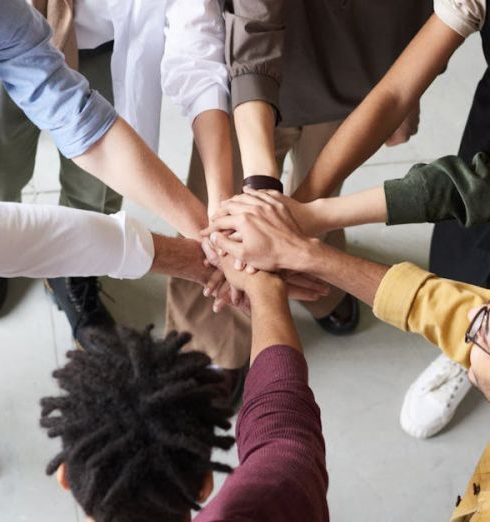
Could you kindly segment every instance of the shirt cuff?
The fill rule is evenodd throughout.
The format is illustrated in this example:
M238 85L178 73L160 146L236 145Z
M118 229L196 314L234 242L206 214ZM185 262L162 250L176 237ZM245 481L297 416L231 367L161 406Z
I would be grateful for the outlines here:
M66 126L64 125L50 132L57 146L62 154L69 159L82 155L93 145L99 141L110 129L117 119L117 113L110 103L106 100L96 91L91 91L83 108L79 114L73 116L71 119L74 123ZM74 138L70 140L66 138L71 136Z
M454 8L449 0L435 0L434 5L434 11L435 13L441 21L460 35L465 38L469 37L473 33L479 31L483 24L483 20L479 25L470 21L465 19L463 14Z
M415 169L418 167L416 165L405 178L384 181L384 189L387 207L387 212L388 216L387 225L393 225L419 223L424 223L428 221L427 213L427 209L429 205L429 196L425 184L425 180L416 174Z
M188 108L185 112L191 123L192 124L197 116L202 113L209 110L221 110L229 114L230 110L229 93L220 86L214 86L209 88L197 97L193 103Z
M233 78L231 85L231 97L233 110L241 104L251 101L264 101L273 107L276 113L276 125L280 122L279 98L280 86L278 82L272 77L264 74L246 73Z
M119 212L119 213L109 216L118 222L119 226L123 233L123 251L121 263L117 270L109 274L110 277L120 279L137 279L142 277L149 272L153 263L155 253L153 240L151 232L147 228L137 221L127 216L125 212Z
M273 345L260 353L254 361L248 373L245 384L243 403L247 403L255 396L259 395L272 384L279 381L301 381L308 385L308 370L305 358L299 351L289 346L281 345Z
M406 262L393 266L386 274L379 287L374 300L373 311L374 315L379 319L403 331L409 331L408 324L409 315L415 298L420 288L429 278L434 276L430 273L410 263Z

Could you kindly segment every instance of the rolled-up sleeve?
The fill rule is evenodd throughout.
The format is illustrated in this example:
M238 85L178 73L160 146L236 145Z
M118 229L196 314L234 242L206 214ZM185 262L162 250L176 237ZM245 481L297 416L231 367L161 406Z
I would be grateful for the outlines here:
M219 0L173 0L168 2L165 29L165 51L162 63L162 89L192 122L202 112L215 109L229 112L229 78L225 60L225 29L222 4Z
M151 233L142 225L122 212L109 216L98 213L56 206L9 203L0 203L0 277L34 277L97 276L108 275L115 278L137 279L146 274L151 268L154 257L154 247Z
M467 227L478 224L488 223L490 218L490 159L486 153L478 153L474 158L472 164L468 165L463 159L456 156L448 156L437 160L430 164L418 164L411 168L404 178L385 181L384 187L388 213L388 225L425 222L438 222L446 220L455 219L462 225Z
M402 263L392 267L383 278L375 297L373 312L379 319L402 330L419 334L438 347L452 360L468 368L470 364L471 345L465 343L465 333L469 325L468 312L472 309L490 303L490 290L467 284L439 278L410 263Z
M279 114L279 93L281 78L281 69L285 32L285 0L227 0L225 16L227 37L226 44L226 57L231 77L231 93L233 109L244 102L257 100L266 102L273 106Z
M88 82L82 75L68 68L61 53L50 44L51 30L43 17L23 0L2 0L2 14L0 18L0 80L13 100L40 129L49 131L62 154L69 158L81 155L104 136L114 123L117 117L115 110L99 93L90 89Z
M436 14L446 25L465 38L482 29L484 23L486 18L486 0L434 0L434 10Z

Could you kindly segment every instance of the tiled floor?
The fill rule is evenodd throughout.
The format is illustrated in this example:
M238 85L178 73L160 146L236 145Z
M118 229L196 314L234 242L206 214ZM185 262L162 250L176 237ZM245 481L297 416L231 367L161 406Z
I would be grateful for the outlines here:
M437 522L448 520L457 494L462 491L482 449L489 436L490 408L476 392L470 393L447 430L430 441L417 441L405 435L398 425L398 413L405 390L413 379L438 353L418 337L403 334L375 320L368 308L363 308L361 329L352 337L339 339L326 336L296 304L295 314L311 367L311 383L323 413L330 477L329 501L333 521ZM82 522L83 517L68 494L60 492L53 479L46 478L43 469L56 450L56 444L48 440L38 427L39 397L55 391L49 375L70 345L70 336L65 319L50 303L39 281L13 281L6 314L0 320L0 522ZM414 163L456 152L475 85L484 68L478 38L472 37L423 100L420 133L408 145L390 150L384 149L346 183L345 191L350 192L381 183L385 179L400 176ZM410 260L426 266L431 227L418 225L390 228L375 225L360 227L347 232L351 250L383 261ZM111 306L118 319L138 327L152 322L162 329L165 303L163 278L149 276L138 282L106 281L104 286L117 302ZM185 175L190 145L189 125L167 104L164 114L165 125L162 140L162 156L181 177ZM51 145L43 137L35 178L26 191L25 201L56 203L58 190L56 155ZM158 230L168 231L165 224L128 202L128 210ZM224 457L235 464L237 458L233 452Z

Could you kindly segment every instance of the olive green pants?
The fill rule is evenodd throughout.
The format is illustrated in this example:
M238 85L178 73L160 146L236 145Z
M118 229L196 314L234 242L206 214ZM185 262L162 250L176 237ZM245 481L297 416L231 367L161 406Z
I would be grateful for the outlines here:
M20 202L22 190L33 176L36 154L40 131L11 100L4 88L0 84L0 201ZM60 205L110 214L121 210L122 197L93 176L81 169L72 161L60 154L60 171L59 175L61 186ZM113 104L112 80L110 66L112 52L107 51L90 57L81 52L79 70L88 80L92 88L98 91Z

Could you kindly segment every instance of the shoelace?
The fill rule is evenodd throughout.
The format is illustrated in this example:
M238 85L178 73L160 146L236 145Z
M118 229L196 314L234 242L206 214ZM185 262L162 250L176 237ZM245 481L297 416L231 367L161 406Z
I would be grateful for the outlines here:
M448 382L452 379L458 376L463 370L455 363L449 360L440 370L427 384L424 389L428 391L434 391L442 386Z
M455 397L455 393L463 382L463 376L464 370L458 364L451 361L445 361L445 363L429 382L421 388L422 393L431 392L435 392L434 397L444 404L446 408L450 408L452 401ZM437 391L452 380L455 381L450 391L449 395L444 395L444 397L437 393Z
M88 313L96 312L100 307L99 293L105 296L114 304L115 300L111 295L104 291L99 281L96 277L88 277L86 278L70 278L69 281L68 291L70 299L76 307L79 312L84 311Z

